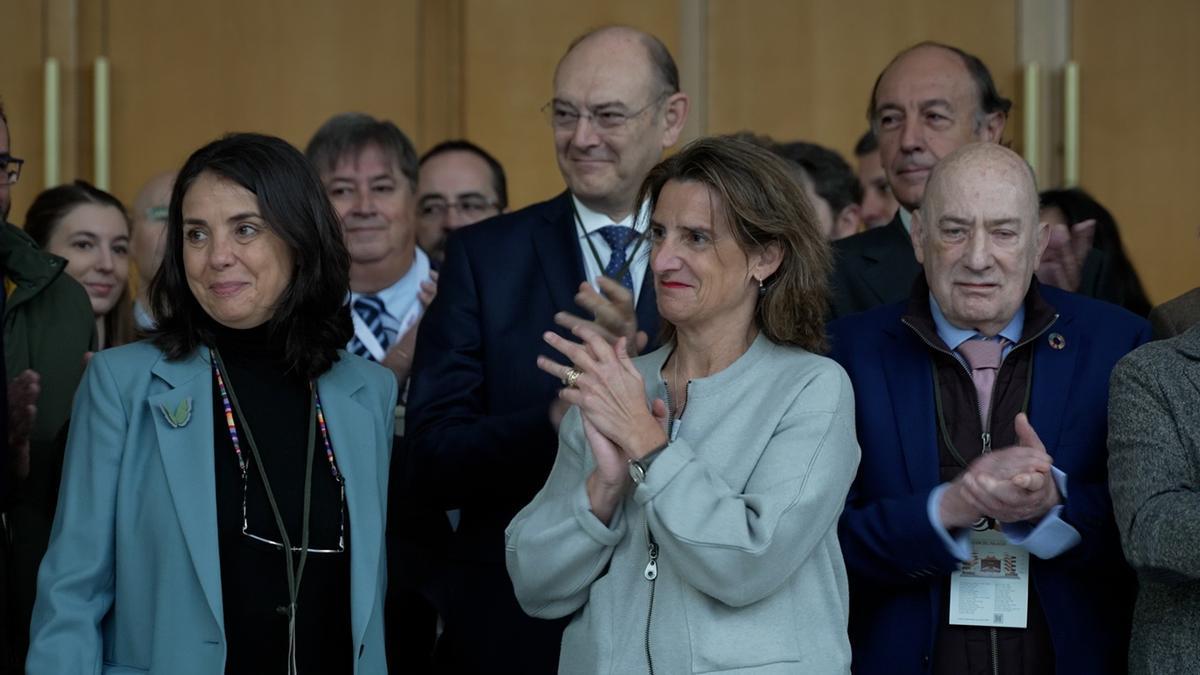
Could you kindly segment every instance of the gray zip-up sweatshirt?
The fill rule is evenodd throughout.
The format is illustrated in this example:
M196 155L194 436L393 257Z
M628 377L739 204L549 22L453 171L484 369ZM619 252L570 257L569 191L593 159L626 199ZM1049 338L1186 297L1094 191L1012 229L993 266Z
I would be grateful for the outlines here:
M722 372L689 382L686 413L670 430L671 442L654 460L643 483L626 496L607 527L591 513L584 482L595 466L576 407L563 419L557 460L544 488L513 520L506 533L507 565L518 600L529 615L548 618L575 615L563 636L560 673L632 673L653 671L657 673L847 673L850 665L847 577L837 535L838 519L859 460L851 384L835 362L796 348L775 345L760 334L746 352ZM634 360L645 381L648 399L667 397L660 370L671 350L668 346ZM657 547L655 579L648 579L651 539Z

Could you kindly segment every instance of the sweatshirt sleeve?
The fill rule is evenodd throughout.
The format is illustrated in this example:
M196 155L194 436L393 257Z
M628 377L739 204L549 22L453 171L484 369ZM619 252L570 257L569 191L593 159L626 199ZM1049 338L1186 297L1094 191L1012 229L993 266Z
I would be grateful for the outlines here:
M616 546L625 536L626 528L623 506L619 506L607 526L591 512L586 489L586 480L594 465L584 433L579 409L573 406L563 419L557 458L545 485L528 505L517 514L506 530L506 563L518 602L526 613L537 618L558 618L572 614L586 603L591 584L606 568Z

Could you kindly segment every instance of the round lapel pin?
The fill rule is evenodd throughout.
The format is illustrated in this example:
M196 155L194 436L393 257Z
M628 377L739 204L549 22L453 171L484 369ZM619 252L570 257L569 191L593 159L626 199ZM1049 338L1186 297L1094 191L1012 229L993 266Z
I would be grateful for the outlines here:
M1065 337L1058 333L1051 333L1048 337L1048 342L1050 347L1055 350L1063 350L1066 345Z

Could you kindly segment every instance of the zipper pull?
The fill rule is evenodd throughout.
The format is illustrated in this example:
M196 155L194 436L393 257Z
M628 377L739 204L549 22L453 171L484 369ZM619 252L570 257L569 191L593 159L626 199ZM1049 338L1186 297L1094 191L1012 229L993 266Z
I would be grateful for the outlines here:
M648 580L652 581L656 579L658 572L657 567L658 547L656 543L649 543L649 560L644 570L644 577Z
M990 453L992 449L992 442L991 433L986 431L982 433L982 453L985 454Z

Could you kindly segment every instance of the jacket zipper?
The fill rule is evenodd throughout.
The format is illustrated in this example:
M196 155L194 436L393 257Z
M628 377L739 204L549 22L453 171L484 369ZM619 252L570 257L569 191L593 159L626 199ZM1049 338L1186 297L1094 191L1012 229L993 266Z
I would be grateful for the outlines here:
M650 533L647 520L646 531L648 546L648 562L642 575L649 581L649 599L645 632L645 640L644 645L649 675L654 675L654 668L651 650L651 624L653 613L656 583L658 574L657 561L659 553L658 546Z
M651 625L653 613L658 566L659 546L651 535L648 518L645 523L645 528L647 541L648 561L643 573L644 578L648 580L650 585L649 598L645 631L644 646L649 675L654 675L654 668L651 647ZM673 441L677 436L680 426L676 421L669 383L664 380L665 386L665 401L668 411L667 427L668 438ZM685 396L690 384L689 380L685 387Z

